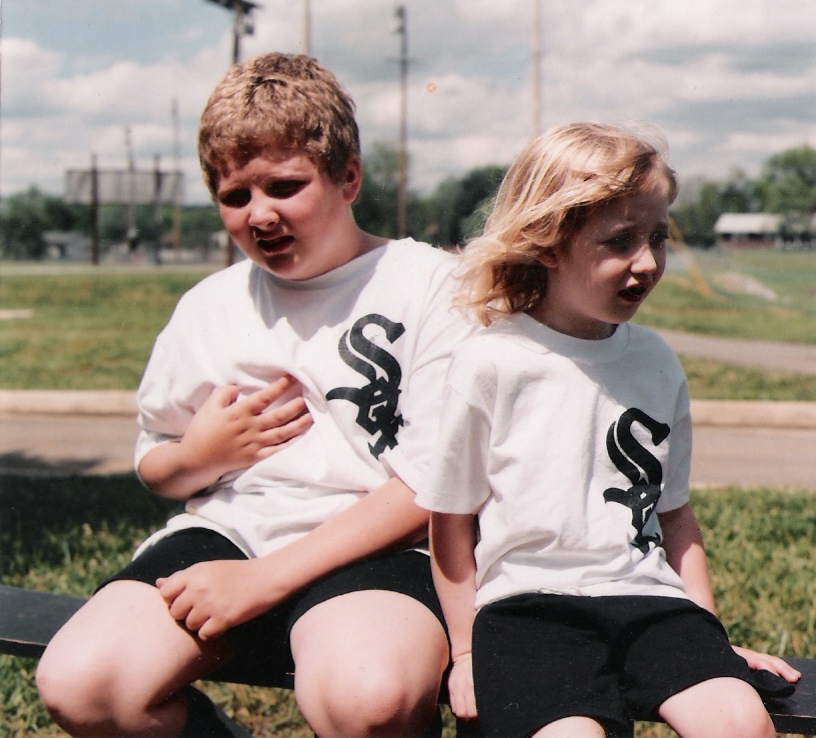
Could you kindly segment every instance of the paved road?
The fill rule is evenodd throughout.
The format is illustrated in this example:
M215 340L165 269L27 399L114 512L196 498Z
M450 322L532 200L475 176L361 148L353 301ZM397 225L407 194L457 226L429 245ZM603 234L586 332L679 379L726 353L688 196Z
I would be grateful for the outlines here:
M102 474L132 471L132 452L137 432L132 393L100 392L73 393L45 392L18 393L0 390L0 473L12 471L42 474L88 473ZM692 406L695 433L691 475L693 484L719 486L728 484L816 490L816 403L697 403ZM660 332L678 353L745 365L816 374L816 347L694 336L671 331ZM88 411L105 414L88 415Z
M723 338L684 333L676 331L660 330L658 332L677 353L692 357L709 359L738 365L808 374L816 374L816 346Z
M103 474L132 471L132 453L137 430L134 420L129 416L50 415L0 415L0 473L13 471L40 474ZM733 484L747 487L766 486L777 488L816 490L816 428L760 427L736 427L703 424L695 426L691 478L694 486L719 486Z

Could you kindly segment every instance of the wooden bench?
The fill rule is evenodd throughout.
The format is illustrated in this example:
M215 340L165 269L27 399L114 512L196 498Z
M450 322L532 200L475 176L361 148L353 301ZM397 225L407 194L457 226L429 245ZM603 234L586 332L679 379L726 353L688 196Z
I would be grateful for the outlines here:
M53 635L62 625L85 601L81 598L0 585L0 652L17 656L38 658ZM799 733L807 735L816 735L816 659L796 658L785 659L801 672L803 676L793 696L765 703L779 733ZM221 719L237 738L251 738L249 733L220 712ZM268 686L293 689L293 674L281 683L268 683L255 686ZM225 681L240 681L230 677L228 671L212 676Z

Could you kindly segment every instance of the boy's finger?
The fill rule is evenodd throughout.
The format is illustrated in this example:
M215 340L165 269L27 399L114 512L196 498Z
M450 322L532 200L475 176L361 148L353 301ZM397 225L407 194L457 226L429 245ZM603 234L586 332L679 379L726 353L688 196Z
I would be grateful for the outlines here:
M284 376L272 382L248 396L245 401L249 403L249 407L257 414L263 412L272 403L297 383L296 379L290 375L284 375Z
M264 431L261 437L261 442L265 450L270 451L269 455L273 452L275 447L288 441L300 435L313 424L313 420L310 414L306 413L290 421L269 428Z
M263 430L268 430L279 427L308 413L306 404L302 397L297 397L278 407L261 414Z

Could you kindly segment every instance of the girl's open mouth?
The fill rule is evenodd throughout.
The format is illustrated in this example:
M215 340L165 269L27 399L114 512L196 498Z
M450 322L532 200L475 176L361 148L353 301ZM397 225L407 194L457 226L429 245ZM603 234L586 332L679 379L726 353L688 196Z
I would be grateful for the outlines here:
M638 303L644 299L648 290L646 285L635 285L635 286L620 290L618 294L626 301L632 303Z

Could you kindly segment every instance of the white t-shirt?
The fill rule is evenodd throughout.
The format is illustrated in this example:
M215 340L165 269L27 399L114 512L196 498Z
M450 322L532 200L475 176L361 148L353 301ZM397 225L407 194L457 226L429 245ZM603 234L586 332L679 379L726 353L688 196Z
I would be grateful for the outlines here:
M428 472L434 446L443 386L453 347L473 329L450 305L454 256L407 238L375 249L322 276L299 282L279 280L247 260L208 277L185 294L156 342L137 396L141 431L136 450L136 464L155 445L181 437L194 414L215 387L234 382L246 395L287 373L298 379L314 423L307 432L276 454L248 468L225 476L202 495L187 501L186 512L173 518L146 545L174 530L197 526L220 531L249 555L261 556L290 542L345 509L396 474L413 489Z
M681 581L666 561L656 512L670 511L687 503L691 440L691 427L686 380L675 355L653 331L625 322L608 339L595 341L574 338L549 329L523 313L500 320L462 343L456 350L447 382L437 463L428 483L418 489L417 503L433 511L479 515L479 537L476 549L478 606L517 594L535 591L584 595L645 594L685 597Z

